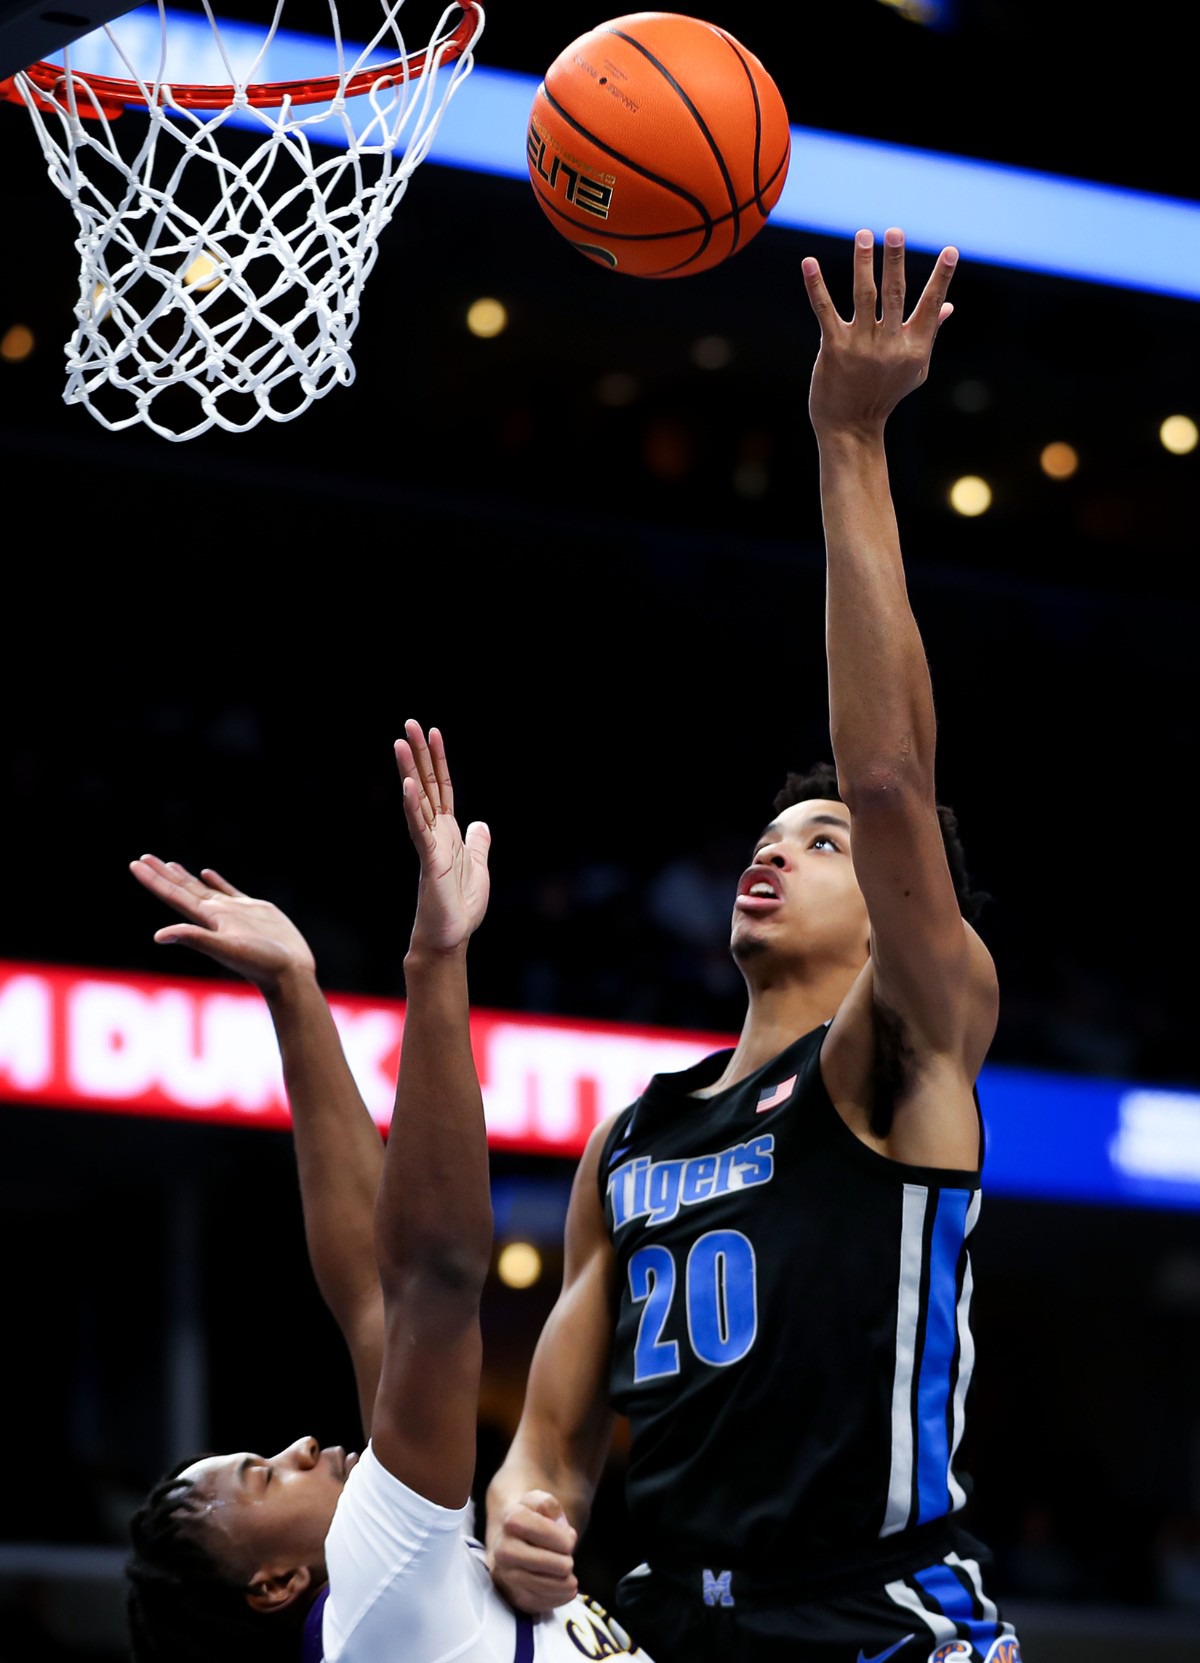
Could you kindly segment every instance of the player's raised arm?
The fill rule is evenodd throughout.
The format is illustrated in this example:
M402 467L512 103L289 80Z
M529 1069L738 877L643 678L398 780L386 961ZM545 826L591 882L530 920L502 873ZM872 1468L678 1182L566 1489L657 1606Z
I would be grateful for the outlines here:
M577 1590L573 1559L575 1545L588 1520L592 1500L608 1451L613 1417L607 1397L612 1325L614 1260L598 1196L597 1163L609 1128L608 1122L594 1130L575 1175L566 1223L563 1287L541 1333L531 1365L521 1419L512 1444L488 1491L486 1537L494 1580L513 1606L528 1612L546 1611L571 1599Z
M349 1068L305 938L288 917L272 903L245 895L215 871L205 867L198 878L178 863L147 854L130 864L135 878L183 919L156 931L157 943L186 945L257 986L269 1007L278 1040L290 1109L308 1253L317 1285L346 1341L352 1359L365 1431L369 1434L383 1348L383 1305L374 1250L374 1209L383 1162L383 1143Z
M827 554L827 647L831 736L841 794L852 813L854 867L868 907L871 932L870 986L876 1015L921 1067L934 1058L960 1088L938 1094L940 1123L934 1142L910 1142L903 1113L898 1111L895 1154L940 1165L973 1167L977 1160L977 1128L969 1088L995 1028L995 990L990 958L963 921L943 844L935 797L935 711L924 648L909 600L884 446L885 425L898 403L925 381L937 331L952 309L946 297L957 260L954 248L943 249L918 300L906 316L904 239L899 229L886 232L878 287L874 238L860 231L854 244L853 312L848 320L835 308L815 259L804 261L804 279L822 333L808 401L820 457L820 485ZM831 1032L827 1068L839 1067L838 1038ZM853 998L837 1024L844 1031L856 1016Z
M471 1050L466 959L468 941L487 911L489 831L482 823L472 823L462 837L454 813L453 790L440 734L409 722L396 748L408 828L420 861L418 904L405 964L407 1005L395 1107L389 1133L375 1220L376 1251L385 1304L385 1355L372 1426L373 1452L392 1475L425 1498L448 1508L460 1508L468 1498L473 1475L481 1350L479 1306L491 1256L493 1231L486 1133L482 1099Z

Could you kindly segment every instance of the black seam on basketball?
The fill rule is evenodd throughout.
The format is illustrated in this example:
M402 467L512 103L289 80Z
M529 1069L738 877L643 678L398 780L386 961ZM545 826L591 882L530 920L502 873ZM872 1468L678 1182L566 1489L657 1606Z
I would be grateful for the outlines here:
M698 110L688 95L667 69L640 41L618 29L606 30L626 42L639 52L658 70L690 112L709 146L722 174L733 213L737 214L736 192L722 153ZM739 229L735 224L734 239L734 249L739 241Z
M699 259L713 239L713 226L725 224L728 214L717 221L709 220L703 225L686 225L676 231L610 231L607 226L586 225L581 220L573 220L564 208L559 208L557 199L546 195L539 185L534 185L534 193L545 211L571 229L609 243L668 243L681 236L699 236L704 239L694 254L688 254L688 259Z
M570 216L560 207L556 198L550 197L531 179L534 192L545 211L559 220L572 230L603 238L607 241L636 242L662 242L685 236L702 235L701 246L684 263L688 263L703 254L711 242L715 222L710 219L704 223L668 232L642 233L622 233L584 223Z
M607 226L595 233L609 241L634 242L664 242L704 232L705 238L702 246L685 264L698 257L707 247L715 230L748 209L752 204L750 199L728 213L708 220L703 227L698 225L665 231L639 233L614 231ZM556 197L548 196L531 174L530 179L534 192L544 209L556 216L574 229L582 231L592 230L592 226L571 218L559 205ZM768 190L780 173L786 167L791 145L768 179L763 182L763 191ZM764 221L769 223L769 211L761 207L761 196L753 200L763 214ZM736 251L736 244L730 249L730 254Z
M711 226L712 218L703 202L682 187L652 172L619 151L604 143L588 128L574 118L557 100L543 82L541 90L552 109L572 128L581 136L589 140L596 148L649 181L671 192L691 204L700 216L706 228Z
M715 30L727 43L741 65L746 76L754 106L755 116L755 129L753 173L755 200L760 212L765 215L766 211L762 205L762 191L759 174L761 155L762 131L762 113L757 84L744 54L735 41L722 30Z

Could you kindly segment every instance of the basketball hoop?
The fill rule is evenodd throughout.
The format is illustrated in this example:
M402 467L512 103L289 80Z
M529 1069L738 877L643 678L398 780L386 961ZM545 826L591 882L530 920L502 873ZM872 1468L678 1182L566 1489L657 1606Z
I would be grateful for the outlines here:
M238 65L208 0L202 6L226 83L168 80L170 24L163 0L157 0L160 27L153 69L135 61L121 19L102 31L127 77L74 67L69 47L61 64L40 62L0 83L0 96L26 104L55 183L76 211L81 272L75 334L67 344L66 403L83 405L113 432L141 423L167 439L186 440L218 426L232 432L293 419L331 389L354 381L351 347L363 287L378 254L378 238L431 145L448 101L471 69L485 14L475 0L447 7L425 48L407 52L397 18L404 0L382 0L382 16L366 46L347 48L334 0L328 0L337 70L321 77L267 81L260 72L281 29L285 0L273 0L273 21L249 63Z

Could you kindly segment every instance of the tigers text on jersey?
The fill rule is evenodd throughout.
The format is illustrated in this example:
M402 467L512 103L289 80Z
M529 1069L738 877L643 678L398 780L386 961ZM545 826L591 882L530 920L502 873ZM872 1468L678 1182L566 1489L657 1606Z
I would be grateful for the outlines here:
M627 1499L641 1545L657 1565L752 1569L767 1581L877 1564L963 1507L967 1488L955 1469L974 1354L969 1322L972 1282L966 1243L979 1211L979 1173L916 1168L883 1157L855 1138L830 1101L819 1067L824 1026L801 1038L753 1075L709 1098L692 1096L718 1078L729 1057L722 1052L681 1073L656 1076L640 1099L616 1119L602 1153L599 1185L617 1261L619 1307L610 1382L612 1403L632 1424Z
M416 1494L385 1469L368 1446L348 1476L326 1542L328 1588L320 1621L320 1655L326 1663L453 1663L580 1663L584 1660L635 1658L641 1663L652 1663L602 1607L583 1596L535 1620L515 1614L497 1593L483 1559L483 1549L464 1534L470 1508L445 1509Z

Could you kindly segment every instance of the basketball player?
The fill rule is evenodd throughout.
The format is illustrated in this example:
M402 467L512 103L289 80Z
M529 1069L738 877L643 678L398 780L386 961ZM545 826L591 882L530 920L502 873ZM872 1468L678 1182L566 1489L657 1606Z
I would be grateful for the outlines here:
M852 318L838 315L815 259L802 261L804 284L821 332L808 403L818 445L827 559L826 642L833 768L789 777L731 895L731 948L750 995L738 1044L679 1074L658 1076L635 1104L595 1132L582 1158L569 1209L563 1291L538 1345L519 1433L489 1492L489 1551L496 1579L520 1609L541 1611L574 1594L572 1551L605 1456L612 1408L629 1418L628 1512L649 1561L621 1580L617 1608L658 1656L716 1663L1016 1663L1018 1641L982 1588L981 1549L959 1526L967 1485L956 1466L973 1358L967 1240L977 1218L983 1146L975 1083L997 1025L997 980L991 957L967 917L974 911L952 817L934 798L935 716L923 647L908 600L885 455L884 426L897 404L925 380L958 253L946 248L906 320L904 236L886 232L878 290L873 237L855 239ZM764 723L789 709L788 665L756 671L750 706Z
M353 1083L304 938L278 909L240 893L212 870L196 877L149 854L133 864L134 876L188 921L161 929L155 939L192 946L260 987L274 1016L293 1116L306 1234L315 1275L353 1357L368 1444L359 1457L304 1436L272 1456L241 1452L188 1460L159 1483L133 1521L129 1612L136 1660L279 1659L294 1663L433 1663L451 1656L466 1663L521 1663L630 1655L632 1644L596 1603L580 1598L538 1620L514 1613L495 1591L479 1546L468 1538L481 1346L478 1308L493 1244L485 1126L469 1038L466 950L487 906L489 831L478 822L460 836L442 740L410 721L396 748L409 831L421 861L418 904L405 966L407 1004L397 1096L386 1151ZM270 1286L271 1266L247 1267L248 1298Z

